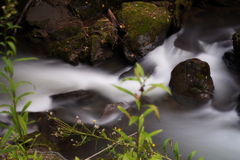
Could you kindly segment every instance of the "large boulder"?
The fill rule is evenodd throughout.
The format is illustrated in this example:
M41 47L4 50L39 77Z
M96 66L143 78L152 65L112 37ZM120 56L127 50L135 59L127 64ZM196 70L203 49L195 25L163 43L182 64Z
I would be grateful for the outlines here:
M30 7L27 13L26 17L26 21L31 25L42 29L46 31L47 31L47 33L51 34L56 31L64 27L68 26L72 24L78 23L78 21L77 17L73 16L66 8L66 6L61 6L63 5L57 6L53 6L45 2L40 2L40 3L35 5L35 6Z
M171 23L171 17L170 13L166 8L162 7L157 7L155 4L138 1L133 2L123 3L119 12L117 15L118 21L123 24L120 26L127 34L123 37L124 45L124 51L127 58L130 62L135 62L141 58L161 44L164 40L168 31L169 27Z
M212 79L210 75L210 69L209 64L205 62L195 58L193 58L180 63L172 70L171 75L171 79L169 85L171 89L173 96L177 101L181 103L188 104L193 103L193 105L200 105L206 102L212 98L212 94L214 89L214 87Z

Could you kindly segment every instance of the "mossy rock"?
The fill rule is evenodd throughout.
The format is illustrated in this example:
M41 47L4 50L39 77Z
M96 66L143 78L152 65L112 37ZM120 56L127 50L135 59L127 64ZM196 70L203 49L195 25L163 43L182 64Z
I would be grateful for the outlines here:
M136 61L144 56L163 42L165 38L171 23L171 17L170 13L166 8L162 7L157 7L155 4L138 1L133 2L123 3L120 11L117 15L119 22L123 23L124 28L127 34L124 38L124 49L126 57L132 62Z
M81 26L77 25L75 26L69 26L58 30L53 33L52 36L55 38L53 39L59 40L63 40L63 39L77 35L77 34L82 32L83 30L83 28Z
M171 75L171 79L169 83L174 98L181 103L183 102L183 97L193 100L190 102L196 102L195 104L202 102L206 102L212 98L214 88L213 81L210 74L210 68L207 62L202 61L199 59L193 58L180 63L172 70Z
M234 53L240 56L240 32L237 32L233 34L232 37L232 41L233 45Z
M88 32L91 33L92 33L84 44L85 48L81 53L80 55L80 59L85 59L83 58L87 56L86 55L90 56L89 59L90 57L89 61L94 65L104 61L109 58L112 57L113 53L113 47L117 44L118 36L118 31L112 24L109 19L105 18L102 18L98 20L92 27L88 28Z
M75 36L69 37L62 40L52 42L46 47L46 51L47 53L60 58L73 65L78 65L79 63L79 57L78 57L82 49L84 43L85 37L86 36L82 33L79 33Z

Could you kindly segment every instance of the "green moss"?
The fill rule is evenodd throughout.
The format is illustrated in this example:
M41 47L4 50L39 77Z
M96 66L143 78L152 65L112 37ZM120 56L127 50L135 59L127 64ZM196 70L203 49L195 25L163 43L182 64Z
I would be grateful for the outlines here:
M168 29L171 22L171 19L170 14L166 8L162 7L158 7L154 4L143 2L138 1L134 2L128 3L123 3L120 11L117 16L120 21L124 24L126 28L125 29L127 33L128 31L128 40L135 44L134 48L138 48L139 46L140 45L136 43L136 41L141 35L147 35L149 38L149 43L155 41L155 37L162 31Z
M59 30L54 32L52 35L56 40L60 40L64 39L68 37L74 36L81 32L82 32L83 29L79 26L70 26L68 27L67 27L60 29Z
M79 55L83 45L84 41L84 35L83 33L79 33L75 36L74 36L58 41L53 42L48 45L50 46L47 46L47 52L50 54L54 55L55 57L59 57L64 60L73 65L77 65L79 62L78 54Z

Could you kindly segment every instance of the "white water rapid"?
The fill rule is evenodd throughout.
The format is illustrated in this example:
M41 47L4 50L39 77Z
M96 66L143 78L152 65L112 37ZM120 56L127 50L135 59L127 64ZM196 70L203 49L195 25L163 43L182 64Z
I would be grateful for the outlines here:
M165 83L167 87L170 77L171 70L180 62L192 58L198 58L207 62L210 66L215 88L214 93L214 98L218 103L215 105L221 105L220 110L226 108L224 112L218 110L218 106L214 106L210 103L202 108L185 112L176 112L166 109L168 106L160 106L161 122L157 123L151 118L147 120L149 130L163 129L163 132L154 138L160 144L167 138L173 138L175 142L179 142L180 152L185 159L190 152L194 150L198 151L194 159L205 156L205 160L240 160L240 129L239 118L234 108L237 104L236 98L240 91L239 86L227 69L222 59L224 52L232 50L231 41L231 35L240 29L240 25L237 25L229 27L224 27L205 32L197 30L197 35L190 36L196 32L189 32L186 37L186 28L168 38L163 45L159 46L145 57L142 62L147 68L147 64L156 63L157 65L148 83ZM18 94L25 92L32 91L36 94L23 98L19 105L19 110L29 99L33 102L28 111L44 111L59 107L65 107L67 111L65 117L69 121L75 120L76 115L82 116L84 121L90 123L94 119L99 118L89 113L93 112L90 106L85 106L82 108L73 107L65 105L61 106L54 104L49 96L56 94L82 89L87 90L95 90L111 100L113 102L122 102L129 103L133 101L132 97L114 88L111 84L119 85L138 94L139 85L134 82L128 82L120 83L118 79L121 74L130 68L126 68L114 74L110 74L98 69L92 67L81 65L74 67L57 60L37 60L39 61L20 62L15 65L15 74L14 79L17 81L30 81L35 87L27 84L23 84L19 89ZM148 94L155 102L160 97L166 94L164 90L156 89ZM0 100L0 104L9 103L7 96L1 95ZM177 46L177 42L183 42L189 48L184 50ZM114 120L115 116L111 119L102 121L98 120L98 124L106 124ZM201 48L196 52L193 50L197 48ZM2 116L1 121L7 121ZM207 42L202 39L212 40ZM200 39L196 39L200 36L204 36ZM4 82L1 76L0 82ZM73 117L66 117L71 115Z

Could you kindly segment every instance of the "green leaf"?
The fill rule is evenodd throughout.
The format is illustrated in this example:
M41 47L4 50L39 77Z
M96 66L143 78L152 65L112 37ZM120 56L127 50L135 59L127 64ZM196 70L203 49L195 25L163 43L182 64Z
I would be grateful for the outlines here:
M170 142L171 138L168 138L164 141L163 146L163 150L166 156L167 152L167 144Z
M0 71L0 75L6 79L6 80L10 80L9 79L5 73L1 72Z
M28 101L24 106L21 112L21 114L22 116L30 105L31 105L32 101Z
M142 67L139 63L136 63L137 70L140 74L143 78L145 76L144 71Z
M1 145L4 145L9 138L12 133L13 129L14 131L15 126L12 126L11 128L10 126L4 135L1 141Z
M129 121L129 126L136 122L138 120L139 116L132 116Z
M128 81L128 80L133 81L140 81L136 78L132 77L127 77L123 79L122 78L121 82Z
M38 58L33 57L29 57L27 58L23 58L15 59L14 62L25 61L34 60L38 60Z
M118 109L123 113L130 119L131 117L128 111L121 106L117 106Z
M101 131L101 135L105 138L107 139L108 138L105 132L103 131Z
M163 89L169 93L171 95L172 95L171 91L165 86L163 85L165 84L162 83L158 84L149 84L152 86L158 87Z
M133 94L133 93L126 89L115 85L111 85L118 89L134 97L136 96Z
M6 42L8 45L12 50L14 54L15 55L16 55L17 49L16 50L16 46L12 41L8 41Z
M144 95L151 91L152 90L156 88L156 86L152 86L148 88L144 93Z
M22 97L32 94L36 94L33 92L28 92L24 93L18 97L17 98L17 102L21 100Z
M12 115L11 112L7 111L1 111L0 114L3 114L1 113L5 114Z
M144 136L142 132L139 132L139 139L138 143L139 141L138 146L138 153L140 153L143 148L144 140L145 140ZM144 128L144 127L143 126L143 128Z
M7 67L4 68L6 72L7 71L11 74L9 75L13 75L14 71L14 70L11 60L6 57L2 57L3 61L7 64Z
M77 157L75 157L74 160L81 160Z
M138 82L142 85L142 83L139 72L138 71L137 66L135 66L134 69L134 74L136 77Z
M155 115L159 122L160 120L160 115L158 109L155 105L151 104L147 105L145 105L153 109L153 111Z
M26 123L21 115L17 115L19 120L19 122L24 134L27 134L27 121Z
M113 130L115 131L122 136L120 137L122 141L123 140L131 141L131 138L127 136L129 135L127 135L123 132L116 129Z
M179 160L180 160L180 155L179 151L178 142L176 142L174 146L174 151L173 151L176 159Z
M148 160L162 160L162 156L159 154L155 155L154 154L151 158L151 159Z
M16 151L16 149L14 148L8 148L3 150L2 151L1 149L0 154L9 152Z
M152 141L152 139L150 135L148 135L150 134L144 131L142 131L142 132L144 139L145 140L150 144L154 143Z
M27 125L28 123L28 112L27 111L22 113L24 113L22 116L22 117L24 121L24 123L25 121Z
M0 127L8 128L8 126L4 124L0 123Z
M35 88L33 89L37 89L35 87L31 82L27 81L21 81L16 84L16 88L23 84L29 84L33 86Z
M191 160L193 156L198 152L196 151L192 151L188 157L188 160Z
M16 98L16 88L15 83L13 78L10 78L9 80L10 84L10 88L13 98Z
M0 82L0 86L4 91L5 92L11 97L10 92L9 94L9 89L6 87L1 83Z
M16 38L13 36L6 36L6 40L10 40L9 39L13 41L15 44L17 42Z
M157 130L150 133L149 134L151 137L157 134L158 134L164 130L161 129L159 130Z
M154 109L150 108L146 110L145 110L143 114L144 117L151 113L153 110Z
M142 132L141 131L143 127L144 122L144 118L142 114L139 118L138 128L138 132Z
M0 45L4 47L6 46L4 42L0 42Z
M204 160L204 157L201 157L197 160Z

